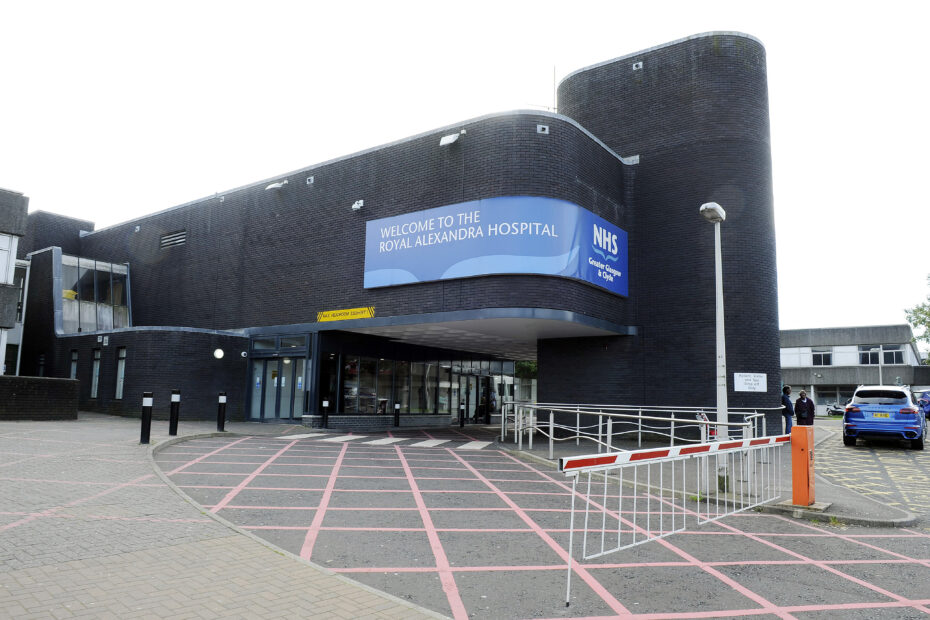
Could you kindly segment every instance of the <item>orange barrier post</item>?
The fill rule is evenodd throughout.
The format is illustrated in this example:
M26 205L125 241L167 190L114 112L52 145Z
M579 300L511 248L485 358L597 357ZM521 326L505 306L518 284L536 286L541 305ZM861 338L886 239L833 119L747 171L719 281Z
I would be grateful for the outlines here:
M814 431L813 426L793 426L791 433L792 459L792 503L797 506L811 506L815 503L814 482Z

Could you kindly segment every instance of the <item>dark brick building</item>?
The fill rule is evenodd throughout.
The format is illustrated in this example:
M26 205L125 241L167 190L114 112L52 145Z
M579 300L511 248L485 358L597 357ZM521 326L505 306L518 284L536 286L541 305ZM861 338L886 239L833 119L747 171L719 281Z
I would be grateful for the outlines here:
M538 360L539 400L550 402L713 405L715 398L714 234L698 212L701 203L716 201L728 211L722 227L730 406L777 407L780 382L773 210L764 48L756 39L738 33L708 33L579 70L559 85L559 114L529 111L487 115L192 202L92 233L90 222L31 214L19 256L31 258L21 373L79 379L82 409L134 414L142 391L156 392L156 412L167 412L170 389L181 388L184 412L206 418L215 411L216 391L226 390L233 418L317 420L324 412L346 423L354 416L383 416L398 406L405 423L445 422L464 405L471 415L492 397L512 396L514 360ZM767 392L735 391L732 372L766 374Z

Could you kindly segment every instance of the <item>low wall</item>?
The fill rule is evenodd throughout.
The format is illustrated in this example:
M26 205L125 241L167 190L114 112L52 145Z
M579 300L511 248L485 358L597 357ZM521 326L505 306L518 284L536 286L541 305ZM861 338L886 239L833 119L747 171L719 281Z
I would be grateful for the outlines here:
M0 376L0 421L15 420L62 420L77 419L79 380L38 377Z

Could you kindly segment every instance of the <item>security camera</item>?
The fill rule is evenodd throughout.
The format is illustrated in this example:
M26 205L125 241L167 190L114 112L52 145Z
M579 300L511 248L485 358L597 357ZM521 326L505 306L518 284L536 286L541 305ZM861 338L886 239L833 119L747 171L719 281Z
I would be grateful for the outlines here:
M244 358L248 357L248 353L246 351L242 351L240 354L241 357Z

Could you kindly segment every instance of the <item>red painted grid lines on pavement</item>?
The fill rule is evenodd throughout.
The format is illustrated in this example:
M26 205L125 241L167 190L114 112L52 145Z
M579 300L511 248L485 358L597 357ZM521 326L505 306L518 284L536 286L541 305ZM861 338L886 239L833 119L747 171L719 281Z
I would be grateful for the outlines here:
M396 454L402 463L418 509L426 531L428 540L435 559L439 578L451 609L453 616L456 620L466 620L468 616L453 575L450 570L450 564L427 507L418 486L416 478L400 446L395 446Z
M273 463L280 456L297 443L296 439L282 448L263 463L258 466L252 473L248 475L237 485L219 502L210 509L210 512L216 513L220 510L234 498L244 489L265 469Z
M348 443L343 443L338 456L334 464L326 486L320 499L312 522L305 537L299 556L303 559L309 560L312 556L312 552L317 538L337 480L339 470L341 466L349 445Z
M765 611L783 618L790 618L790 615L780 612L775 604L740 584L722 573L715 568L704 563L672 544L666 538L661 538L654 541L670 550L684 559L690 564L711 575L727 585L733 590L754 601ZM614 518L623 520L626 524L635 529L642 530L637 524L591 500L587 500L593 505L599 507ZM563 482L550 478L571 495L573 489ZM573 565L573 569L580 574L579 570L585 570L586 564L581 566ZM581 493L577 493L578 497L585 499ZM601 590L605 590L601 584L597 583ZM523 464L512 456L515 462Z
M796 558L798 565L815 566L883 596L894 600L896 602L880 601L873 604L877 607L912 607L924 613L930 613L923 599L913 601L837 569L831 564L851 564L852 562L815 560L767 540L759 535L740 530L721 520L717 524L735 534L765 545L789 556ZM798 611L825 611L857 608L857 604L830 604L828 605L784 606L774 606L767 610L777 615L791 617L790 613ZM864 546L873 550L885 553L910 563L926 566L930 566L930 561L918 560L839 534L833 534L805 523L800 523L801 526ZM677 549L665 539L659 539L659 543L692 561L706 571L716 573L714 566L733 565L748 565L747 561L723 564L718 562L702 562ZM733 585L742 593L756 599L757 595L728 577L721 575L724 581ZM674 614L649 614L643 617L656 618L672 618L689 616ZM753 561L752 565L784 565L784 561ZM728 610L727 615L751 615L738 610ZM796 522L777 515L776 518L795 525ZM668 502L661 497L659 501ZM688 511L692 515L697 514L692 511Z
M566 563L569 557L568 553L515 502L508 495L489 480L467 460L449 449L450 454L490 489L525 523ZM575 566L574 570L583 581L615 612L619 614L627 614L631 612L605 588L583 566Z

